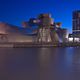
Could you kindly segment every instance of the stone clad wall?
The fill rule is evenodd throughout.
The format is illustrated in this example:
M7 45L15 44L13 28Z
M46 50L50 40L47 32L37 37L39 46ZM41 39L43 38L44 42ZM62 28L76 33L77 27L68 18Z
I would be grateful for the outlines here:
M25 29L20 30L20 28L6 23L0 23L0 42L33 42L33 38L34 40L33 36L24 35L27 34Z

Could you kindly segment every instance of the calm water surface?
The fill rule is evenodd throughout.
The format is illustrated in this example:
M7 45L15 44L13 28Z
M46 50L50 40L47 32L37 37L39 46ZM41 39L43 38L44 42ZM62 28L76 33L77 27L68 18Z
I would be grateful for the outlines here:
M0 80L80 80L80 48L0 48Z

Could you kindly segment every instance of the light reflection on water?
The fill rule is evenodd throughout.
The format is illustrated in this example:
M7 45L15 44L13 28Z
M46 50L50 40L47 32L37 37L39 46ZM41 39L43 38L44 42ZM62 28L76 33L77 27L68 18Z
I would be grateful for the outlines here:
M0 48L0 80L80 80L80 49L79 47L77 48Z

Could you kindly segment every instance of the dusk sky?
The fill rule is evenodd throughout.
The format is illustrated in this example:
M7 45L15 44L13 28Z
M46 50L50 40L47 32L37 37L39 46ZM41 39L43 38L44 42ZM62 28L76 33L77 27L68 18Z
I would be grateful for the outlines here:
M19 26L21 26L21 22L23 21L27 21L29 18L34 17L32 18L37 17L38 14L43 13L51 13L53 18L54 18L55 22L62 22L62 27L65 28L69 29L69 32L73 31L72 30L72 11L76 10L80 10L80 1L78 0L0 0L0 20L1 22L5 22Z

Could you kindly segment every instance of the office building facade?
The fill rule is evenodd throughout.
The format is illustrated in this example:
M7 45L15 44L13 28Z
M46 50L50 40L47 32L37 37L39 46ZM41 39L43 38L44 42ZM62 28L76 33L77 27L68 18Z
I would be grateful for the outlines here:
M72 28L73 34L80 34L80 11L74 11L73 13L72 20L73 30Z

